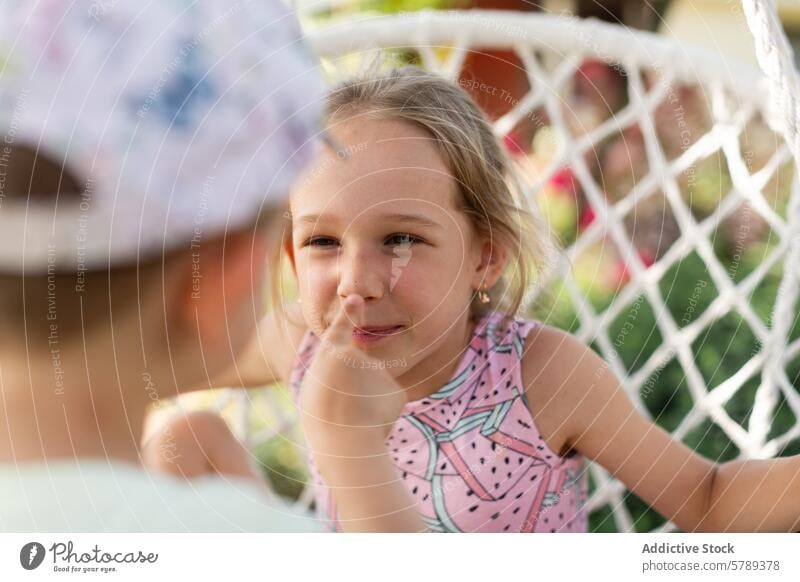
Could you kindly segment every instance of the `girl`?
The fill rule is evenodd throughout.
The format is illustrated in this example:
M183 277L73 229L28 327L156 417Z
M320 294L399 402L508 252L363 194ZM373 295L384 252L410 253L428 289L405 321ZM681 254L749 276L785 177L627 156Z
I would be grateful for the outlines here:
M405 493L411 495L428 530L454 532L586 532L584 456L600 464L684 531L792 531L800 521L800 459L746 460L718 465L699 456L638 413L607 366L597 355L566 333L514 315L532 276L542 271L547 254L541 227L523 208L509 177L509 163L482 116L461 88L414 67L346 82L331 93L327 103L328 127L342 149L328 151L297 185L291 197L291 223L284 247L299 284L300 303L265 319L254 344L232 373L215 384L255 386L286 380L301 403L313 458L312 469L320 515L335 528L346 528L358 500L346 478L325 459L325 427L338 434L371 415L375 425L391 423L385 442ZM377 518L401 509L399 493L360 511ZM374 386L364 380L364 366L376 368ZM352 304L349 324L341 320L342 303ZM324 350L325 334L339 337ZM397 401L400 389L408 402Z

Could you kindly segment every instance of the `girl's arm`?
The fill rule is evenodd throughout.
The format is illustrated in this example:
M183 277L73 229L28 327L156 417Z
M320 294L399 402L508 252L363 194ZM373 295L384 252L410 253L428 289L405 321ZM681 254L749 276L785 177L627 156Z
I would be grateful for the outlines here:
M308 437L312 444L315 462L328 487L330 487L335 501L339 522L344 532L421 532L425 530L418 507L405 487L384 443L386 430L351 426L341 430L333 429L330 425L322 430L322 438ZM309 433L309 423L304 424Z
M300 343L306 330L301 310L297 304L284 307L285 315L281 317L274 312L268 313L259 324L253 337L233 366L222 373L210 379L208 384L196 388L205 389L212 387L234 387L253 388L287 381Z
M796 531L800 525L800 457L765 460L743 460L717 464L699 455L637 411L617 379L602 359L576 339L562 332L543 326L532 332L523 364L523 374L533 410L542 407L536 417L543 419L540 428L546 428L548 442L563 443L565 449L573 448L601 465L660 513L670 519L683 531Z
M355 346L352 337L353 329L362 319L364 300L358 296L349 296L340 308L339 312L321 339L321 344L305 376L301 392L300 412L307 441L318 469L332 493L336 504L339 521L345 532L415 532L424 530L424 525L413 497L407 490L385 444L387 433L398 418L406 402L405 391L378 363Z

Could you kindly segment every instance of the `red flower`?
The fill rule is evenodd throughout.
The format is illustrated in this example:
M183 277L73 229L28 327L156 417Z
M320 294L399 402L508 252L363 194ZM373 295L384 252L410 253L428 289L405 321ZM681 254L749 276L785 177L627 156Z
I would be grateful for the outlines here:
M576 196L578 195L579 187L578 182L570 168L566 167L560 170L550 179L549 184L555 189Z
M579 218L579 231L582 231L589 227L594 221L596 217L596 213L592 207L586 204Z
M648 268L653 265L655 261L655 257L649 251L645 249L638 249L638 254L640 259L646 268Z
M521 141L516 133L512 131L505 135L503 139L504 147L511 156L516 157L526 155L525 148L521 145Z
M624 286L630 280L631 276L628 265L621 257L613 266L609 277L612 284L618 287ZM637 253L645 268L648 268L653 265L654 259L648 250L637 249Z

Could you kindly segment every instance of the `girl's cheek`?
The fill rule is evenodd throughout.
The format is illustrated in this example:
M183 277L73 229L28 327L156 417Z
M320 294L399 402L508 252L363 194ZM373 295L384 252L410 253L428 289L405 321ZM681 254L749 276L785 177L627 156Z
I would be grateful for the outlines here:
M297 265L298 285L302 308L308 325L315 331L321 331L316 328L322 325L322 320L325 316L331 303L337 297L338 282L336 276L336 270L319 261L298 261Z
M426 316L441 307L442 302L446 300L454 283L454 277L434 263L412 260L401 268L395 267L393 271L391 295L407 304L413 305L417 313Z

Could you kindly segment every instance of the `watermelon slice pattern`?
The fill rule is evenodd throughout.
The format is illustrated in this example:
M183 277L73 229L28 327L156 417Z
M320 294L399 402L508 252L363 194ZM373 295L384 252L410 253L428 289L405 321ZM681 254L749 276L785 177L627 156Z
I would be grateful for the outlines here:
M536 428L522 389L520 365L525 338L537 322L514 318L504 324L502 314L492 313L482 319L451 381L427 398L408 404L387 438L387 445L408 489L417 501L428 529L437 532L586 532L588 526L585 508L587 489L583 459L579 456L560 457L548 447ZM318 514L333 530L338 528L332 495L310 462L311 475L315 488ZM303 340L290 382L295 398L318 343L317 338L309 332Z

